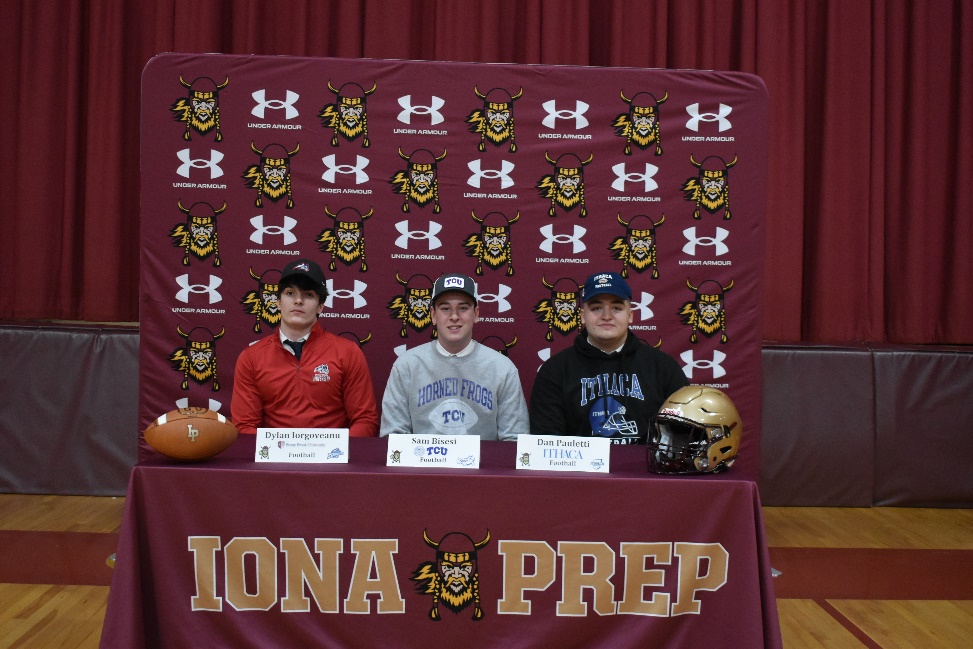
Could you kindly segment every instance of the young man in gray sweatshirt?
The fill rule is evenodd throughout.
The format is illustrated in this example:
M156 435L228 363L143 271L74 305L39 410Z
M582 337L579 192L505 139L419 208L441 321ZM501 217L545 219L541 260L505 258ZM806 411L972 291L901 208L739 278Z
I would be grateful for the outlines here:
M395 361L383 396L380 435L408 433L425 434L462 434L479 435L482 440L515 440L518 434L529 434L528 411L517 369L506 356L473 340L473 327L479 315L475 283L470 277L459 274L446 274L437 279L433 287L431 315L438 339L406 351Z

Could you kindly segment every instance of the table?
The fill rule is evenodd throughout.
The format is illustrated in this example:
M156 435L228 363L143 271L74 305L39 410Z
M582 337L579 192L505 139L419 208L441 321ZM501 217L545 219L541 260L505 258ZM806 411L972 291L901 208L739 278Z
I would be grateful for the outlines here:
M158 457L134 467L131 475L101 647L409 647L413 646L530 647L782 647L756 484L732 476L664 477L646 474L643 448L613 447L610 475L515 470L515 444L485 441L479 470L438 470L385 467L386 439L351 439L348 465L254 464L252 436L242 436L229 451L203 464L180 464Z

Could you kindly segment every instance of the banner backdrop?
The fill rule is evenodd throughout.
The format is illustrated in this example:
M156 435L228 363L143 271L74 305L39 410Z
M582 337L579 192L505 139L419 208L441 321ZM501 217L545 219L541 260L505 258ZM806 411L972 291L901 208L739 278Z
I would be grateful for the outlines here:
M579 287L591 272L619 271L633 287L634 334L678 359L691 383L715 386L731 395L746 425L740 464L756 468L759 453L761 288L766 191L767 95L761 79L744 73L555 66L182 54L164 54L148 62L142 81L140 429L160 414L186 404L229 412L235 358L244 347L273 332L280 318L274 293L283 266L299 256L314 259L327 271L329 293L321 325L360 344L369 364L379 403L393 361L400 352L433 339L428 305L433 281L443 272L464 272L477 280L481 318L474 338L510 357L518 367L528 400L536 369L551 355L571 344L580 327ZM140 458L151 452L140 438Z

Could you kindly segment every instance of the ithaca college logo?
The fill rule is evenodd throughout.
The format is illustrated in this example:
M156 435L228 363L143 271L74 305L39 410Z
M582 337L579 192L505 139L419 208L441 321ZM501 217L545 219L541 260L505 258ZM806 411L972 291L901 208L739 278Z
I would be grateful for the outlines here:
M539 301L535 306L533 311L537 316L537 321L545 323L547 327L546 340L551 341L555 331L564 336L581 329L581 317L579 301L580 285L575 280L568 278L561 278L553 284L548 283L542 276L542 284L550 290L550 296Z
M400 337L407 338L407 330L411 329L416 332L422 332L431 325L431 299L433 282L428 276L421 274L412 275L408 280L404 280L396 272L396 281L405 288L405 294L395 296L387 305L392 318L397 319L401 321ZM433 337L436 338L436 333L433 329Z
M464 244L466 255L477 260L475 275L483 275L483 268L484 264L493 271L498 270L506 264L506 276L512 276L515 272L513 264L511 226L520 219L520 211L510 220L502 212L490 212L480 219L473 210L471 219L480 224L480 232L469 234Z
M651 278L656 280L659 276L655 229L664 223L665 219L664 213L657 222L645 215L636 215L626 222L619 213L617 217L618 222L626 227L626 234L613 240L609 247L613 258L622 262L621 276L626 279L629 275L629 268L633 269L639 274L651 268Z
M256 190L255 207L263 207L264 196L275 203L286 196L286 208L294 208L294 203L292 193L292 176L290 166L290 158L298 154L300 147L299 142L292 151L288 151L281 144L271 144L259 150L251 141L251 150L260 157L260 164L248 166L243 175L246 187Z
M253 332L260 333L263 324L271 328L275 327L280 323L281 315L279 304L279 282L281 271L274 269L270 269L258 276L251 267L249 276L257 282L257 287L244 295L240 302L244 307L244 313L254 316Z
M500 88L493 88L484 95L475 85L474 90L475 95L483 101L482 107L472 110L466 119L470 132L479 135L478 151L485 152L487 143L497 147L508 145L509 153L515 153L517 149L515 133L514 103L523 96L523 87L515 95L511 95L507 90Z
M184 140L191 141L193 132L205 137L211 130L215 133L214 140L219 143L223 138L220 121L219 93L230 83L227 76L224 82L218 85L210 77L199 77L190 82L186 82L181 75L178 80L182 86L188 89L188 96L180 98L173 103L170 109L176 121L185 122L185 129L182 136Z
M693 202L696 206L692 217L697 220L701 218L700 207L714 215L722 209L723 213L723 219L728 220L732 217L729 205L729 197L728 170L738 162L738 158L734 156L733 161L727 162L717 156L710 156L698 163L691 154L690 160L699 170L698 176L687 179L682 188L685 200Z
M207 202L197 202L187 208L177 201L178 209L186 215L186 221L175 225L168 234L173 240L173 246L182 248L184 252L182 262L183 266L189 266L191 257L203 262L212 256L214 268L220 266L217 224L216 217L224 212L227 206L225 202L217 211Z
M627 112L619 114L612 123L616 136L621 137L625 140L624 154L628 156L632 155L632 145L644 151L654 146L654 155L659 156L663 153L661 137L660 107L668 98L667 92L658 100L653 94L646 92L641 92L628 99L622 89L620 93L621 98L629 107Z
M698 341L698 332L710 338L719 332L721 344L728 341L726 329L725 293L732 289L734 283L732 279L728 285L724 286L713 280L706 280L695 286L687 278L687 285L695 294L694 300L683 303L679 313L682 323L689 325L691 329L690 342L694 344Z
M169 360L174 370L182 374L181 390L189 390L189 380L201 385L211 382L211 390L215 392L220 389L217 371L217 364L215 342L225 334L225 328L221 328L219 332L215 334L207 328L201 327L194 327L186 334L179 325L177 329L178 334L186 341L184 346L173 350L169 356Z
M408 213L412 204L424 209L430 202L433 206L433 212L437 214L442 210L439 199L438 163L446 157L445 148L440 156L435 156L429 151L425 149L414 150L411 155L406 155L399 147L398 152L400 157L407 162L407 169L396 171L389 183L393 185L393 192L403 195L402 211Z
M360 261L359 272L367 272L367 265L365 253L364 222L374 214L374 208L363 214L353 208L347 207L340 210L336 213L332 213L326 204L325 209L326 214L333 222L333 227L321 231L317 238L320 250L330 256L329 267L332 271L336 269L336 259L346 266L350 266Z
M377 86L374 82L369 90L365 90L362 86L356 83L347 83L336 89L329 80L327 86L336 98L335 102L324 106L318 115L324 128L330 130L332 134L330 143L332 147L339 147L339 137L350 143L360 139L362 148L368 148L371 144L368 133L368 117L366 103L367 97L376 91Z
M580 215L583 219L587 214L585 199L584 167L590 164L593 159L593 154L589 154L587 160L583 161L576 155L571 153L562 155L555 160L547 152L544 157L554 168L554 173L541 177L536 186L541 196L550 201L549 216L555 217L557 213L556 207L568 212L580 206Z

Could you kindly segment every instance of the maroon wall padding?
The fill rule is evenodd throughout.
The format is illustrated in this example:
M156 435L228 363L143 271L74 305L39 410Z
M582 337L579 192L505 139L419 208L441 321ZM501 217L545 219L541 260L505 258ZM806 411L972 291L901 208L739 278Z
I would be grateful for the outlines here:
M137 439L138 360L139 335L137 328L114 328L91 326L22 326L0 325L0 435L3 442L0 457L0 492L54 494L124 495L130 469L135 462Z
M878 348L874 350L875 401L876 423L874 505L972 507L973 503L973 464L970 451L973 433L973 350L966 348L933 347L920 349Z
M871 351L866 348L845 348L814 346L765 345L762 354L764 385L762 456L760 476L761 495L764 505L829 506L868 506L872 504L874 457L874 387Z

